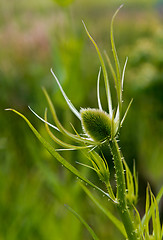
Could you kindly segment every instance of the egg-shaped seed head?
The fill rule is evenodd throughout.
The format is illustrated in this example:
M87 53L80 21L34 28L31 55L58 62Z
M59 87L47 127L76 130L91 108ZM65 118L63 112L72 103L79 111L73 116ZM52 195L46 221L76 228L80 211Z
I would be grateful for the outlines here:
M83 128L86 134L94 140L97 141L102 141L111 137L111 120L109 114L103 111L98 109L93 109L90 108L86 109L81 109L80 114L81 112L81 119Z

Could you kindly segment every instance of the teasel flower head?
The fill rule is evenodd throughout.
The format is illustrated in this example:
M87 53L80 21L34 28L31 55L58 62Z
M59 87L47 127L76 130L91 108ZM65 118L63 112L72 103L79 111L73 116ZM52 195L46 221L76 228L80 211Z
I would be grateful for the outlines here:
M113 31L113 25L114 19L117 14L119 10L122 6L114 13L111 23L111 29L110 34L112 50L115 64L115 71L108 56L105 51L104 54L114 80L116 93L117 97L117 105L116 109L113 109L112 104L112 100L109 80L107 71L106 66L101 53L95 41L91 36L83 22L84 27L88 36L92 42L97 52L101 65L98 75L97 80L97 96L98 108L81 108L79 112L71 102L64 91L58 79L51 68L51 71L60 89L62 94L68 105L71 110L81 122L85 137L77 133L74 128L75 134L71 133L64 128L58 119L52 102L45 89L43 89L49 105L55 124L55 126L51 124L47 121L47 109L45 112L45 117L44 119L40 117L31 109L32 112L43 121L45 122L46 126L48 132L55 142L56 142L60 145L65 149L71 149L75 150L78 149L95 147L100 145L116 137L117 136L126 116L132 101L130 102L126 111L122 117L122 96L125 71L127 62L126 58L122 73L121 71L118 57L117 52L115 47ZM101 69L103 74L106 93L107 100L108 110L107 112L103 110L100 98L100 81ZM50 130L49 126L53 127L58 131L65 135L69 138L74 141L82 144L83 146L72 145L64 142L56 137Z
M83 133L79 134L72 125L73 133L64 128L58 118L53 104L46 90L43 87L43 91L47 100L49 107L51 113L54 121L54 125L48 122L47 109L45 111L44 117L40 117L36 112L29 108L37 117L45 123L46 130L50 136L61 148L59 149L53 148L38 132L24 115L13 109L5 109L7 110L11 110L21 116L27 123L36 136L49 152L63 165L79 178L104 194L115 203L117 202L109 182L110 174L108 164L102 152L100 154L94 149L117 138L120 130L130 107L132 100L130 102L126 110L124 115L122 115L122 96L125 72L127 61L126 59L122 72L121 71L118 57L114 42L113 25L115 17L122 6L120 7L113 16L111 23L111 29L110 34L112 51L115 65L115 70L112 65L109 57L105 51L104 54L107 63L114 80L117 102L113 105L117 107L114 110L112 103L112 99L110 87L110 75L108 75L103 57L95 41L91 36L83 22L84 27L89 38L92 42L97 52L101 66L100 66L97 78L97 98L98 108L82 108L78 111L69 99L52 69L51 72L66 102L73 113L79 120L83 129ZM93 166L90 166L80 163L82 165L92 169L97 173L100 179L104 182L107 187L108 193L105 192L82 176L77 170L60 155L57 151L66 150L80 150L83 149L88 149L86 156L91 162ZM100 97L100 80L101 72L103 76L105 88L108 110L103 109ZM52 128L65 136L73 142L74 144L67 143L56 136L57 135L50 130Z

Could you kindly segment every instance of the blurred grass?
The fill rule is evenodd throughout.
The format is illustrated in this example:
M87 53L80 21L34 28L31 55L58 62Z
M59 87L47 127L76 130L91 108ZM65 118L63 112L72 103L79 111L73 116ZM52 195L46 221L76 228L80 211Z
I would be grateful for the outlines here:
M78 122L68 109L50 73L51 66L59 78L67 94L78 109L82 107L96 107L96 82L99 66L99 62L95 51L84 31L81 21L82 18L101 49L105 49L111 54L109 39L110 20L114 12L123 1L86 1L76 0L66 7L62 8L52 1L20 1L14 0L9 2L0 1L1 28L0 43L1 48L0 55L0 170L0 229L0 239L40 239L68 239L77 240L91 238L85 229L64 206L65 203L69 205L86 219L95 230L100 239L120 239L121 237L107 219L95 207L86 197L74 177L61 167L55 161L39 144L24 122L12 113L4 112L5 108L12 107L24 113L34 124L41 133L45 135L44 125L30 113L26 105L29 105L43 116L44 110L47 105L41 90L41 85L46 87L54 102L59 117L64 126L71 130L70 121L80 133L81 127ZM139 174L140 184L140 197L139 204L142 212L145 192L146 182L150 182L153 190L156 194L163 183L163 153L162 149L163 121L163 53L163 30L161 10L161 1L143 1L125 1L125 5L118 16L115 23L115 38L118 52L120 56L120 61L123 65L126 56L130 56L126 72L124 97L126 106L130 99L134 97L134 102L122 131L120 144L126 159L131 167L134 158L135 159ZM86 162L81 152L67 152L63 155L75 165L75 161ZM97 177L91 172L80 167L93 181L98 182ZM102 87L101 92L104 108L106 108L104 89ZM104 204L109 205L104 197ZM110 155L107 160L111 162Z

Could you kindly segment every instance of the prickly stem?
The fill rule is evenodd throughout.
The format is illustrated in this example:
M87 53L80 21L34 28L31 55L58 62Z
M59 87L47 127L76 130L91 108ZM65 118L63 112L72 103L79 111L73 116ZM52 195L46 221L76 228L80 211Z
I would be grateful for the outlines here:
M113 157L113 160L115 168L117 185L117 200L118 202L117 207L119 211L120 215L127 233L128 237L129 240L137 240L139 239L135 231L135 227L133 222L132 221L128 208L127 203L125 191L126 191L126 186L124 172L122 161L122 155L119 148L117 141L114 137L110 142L109 146Z

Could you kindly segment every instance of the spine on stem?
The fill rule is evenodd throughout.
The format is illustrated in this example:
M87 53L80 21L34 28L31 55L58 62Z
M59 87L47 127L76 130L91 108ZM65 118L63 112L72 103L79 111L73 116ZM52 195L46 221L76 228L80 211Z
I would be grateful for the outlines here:
M118 203L117 206L127 234L129 240L138 240L139 238L136 232L137 232L133 222L132 221L128 208L127 204L126 195L126 185L125 181L124 170L122 162L122 156L117 142L115 138L113 138L110 142L110 148L113 158L115 169L117 185L117 199Z

